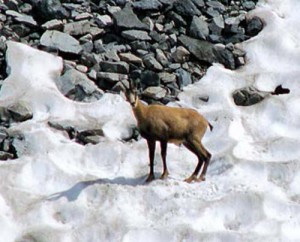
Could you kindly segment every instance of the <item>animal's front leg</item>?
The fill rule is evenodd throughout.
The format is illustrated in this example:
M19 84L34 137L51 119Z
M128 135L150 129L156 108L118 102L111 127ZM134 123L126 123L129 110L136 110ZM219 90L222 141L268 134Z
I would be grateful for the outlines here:
M167 149L167 142L161 141L161 155L163 163L163 172L160 178L161 179L165 179L167 178L169 174L166 161Z
M154 172L154 164L155 148L155 141L153 140L147 140L148 147L149 153L150 169L150 171L147 179L146 180L147 183L150 182L155 179Z

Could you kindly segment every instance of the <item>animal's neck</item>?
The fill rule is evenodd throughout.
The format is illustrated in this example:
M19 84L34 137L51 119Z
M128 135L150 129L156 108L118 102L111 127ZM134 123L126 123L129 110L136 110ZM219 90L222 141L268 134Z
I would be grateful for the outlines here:
M145 119L146 111L146 107L147 109L146 105L144 105L138 98L134 107L133 106L133 111L136 118L138 122L138 123Z

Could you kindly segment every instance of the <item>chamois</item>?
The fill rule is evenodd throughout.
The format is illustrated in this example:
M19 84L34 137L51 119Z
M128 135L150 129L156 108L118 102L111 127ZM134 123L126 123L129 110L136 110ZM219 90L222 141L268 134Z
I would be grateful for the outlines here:
M149 150L150 172L146 181L149 182L155 179L154 174L154 163L155 147L156 141L159 141L161 146L161 155L163 163L163 172L160 179L165 179L169 174L166 161L167 149L167 143L183 144L188 149L196 155L198 159L198 163L192 175L184 180L189 183L193 181L204 181L211 155L204 147L201 142L201 140L205 133L208 126L213 129L212 125L200 114L196 110L185 108L162 106L164 105L146 105L141 102L137 94L137 90L130 81L130 87L128 88L124 86L126 90L125 93L126 98L132 107L134 115L137 121L137 125L141 136L147 140L148 150ZM203 164L203 168L199 178L197 177Z

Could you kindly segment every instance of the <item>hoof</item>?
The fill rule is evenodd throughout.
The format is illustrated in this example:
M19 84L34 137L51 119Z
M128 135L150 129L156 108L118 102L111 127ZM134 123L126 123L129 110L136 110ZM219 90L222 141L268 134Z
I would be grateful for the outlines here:
M168 177L169 173L167 172L165 173L163 173L160 178L162 180L166 179Z
M155 179L154 175L149 175L146 180L146 183L149 183Z
M186 181L184 182L191 183L193 181L197 181L197 177L193 175L191 176L183 181Z

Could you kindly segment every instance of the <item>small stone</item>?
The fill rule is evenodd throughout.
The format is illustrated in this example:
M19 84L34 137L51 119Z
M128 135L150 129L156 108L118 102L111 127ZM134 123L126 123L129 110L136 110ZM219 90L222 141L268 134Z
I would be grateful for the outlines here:
M190 84L192 84L191 74L190 73L186 71L181 68L177 70L176 69L176 73L178 77L178 80L180 89L181 89L186 86Z
M98 72L97 75L97 81L102 80L103 80L107 81L111 83L115 83L121 81L125 79L126 80L128 79L128 75L116 73L102 72Z
M33 116L33 114L31 108L27 103L21 101L19 102L14 104L8 107L7 110L8 110L10 114L13 119L14 120L18 122L22 122L32 118Z
M138 30L124 30L126 31L122 31L121 34L124 38L131 40L151 40L151 38L146 31Z
M14 155L10 153L4 151L0 151L0 160L4 160L13 159L14 157Z
M113 62L107 61L103 61L99 63L101 68L104 72L110 72L124 74L128 74L129 72L129 66L126 62L120 61L122 62Z
M169 83L176 82L176 75L172 73L164 72L160 73L159 74L160 80L165 84Z
M146 88L143 92L142 94L143 96L157 100L158 100L165 97L167 93L167 91L163 88L159 86L153 86Z
M131 53L120 53L119 56L121 60L127 62L139 65L140 66L144 65L143 64L143 63L142 59L138 57Z
M101 28L108 27L106 26L110 26L114 23L113 22L112 18L108 15L96 15L95 21L97 25Z
M55 19L53 20L48 21L42 25L43 28L49 30L61 30L63 27L63 22L60 20Z
M90 22L87 20L81 20L83 21L74 22L66 24L64 26L63 32L70 35L75 36L83 35L89 33L90 31Z
M83 73L85 73L89 70L88 69L86 66L82 65L77 65L76 68L77 70Z
M182 46L178 46L180 47L177 47L175 52L173 53L172 54L172 58L173 58L175 62L181 63L185 62L189 59L190 53L187 49Z
M156 0L141 0L132 3L133 8L142 11L157 11L162 7L162 3L160 1Z
M163 66L157 61L153 55L148 55L144 57L143 60L144 63L149 69L157 71L161 71L163 68Z

